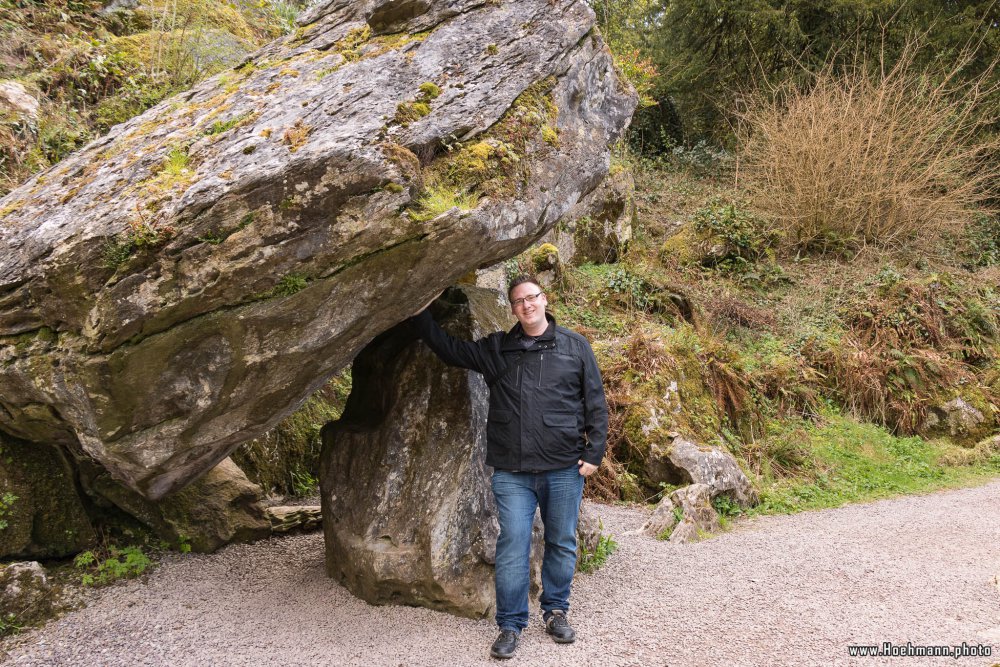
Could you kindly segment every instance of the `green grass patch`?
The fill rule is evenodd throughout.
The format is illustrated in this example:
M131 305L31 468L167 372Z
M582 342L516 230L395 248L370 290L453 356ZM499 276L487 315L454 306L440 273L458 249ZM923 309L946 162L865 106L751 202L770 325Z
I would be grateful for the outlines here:
M858 422L830 408L824 410L817 423L797 420L774 424L767 436L770 450L799 449L800 457L809 464L786 478L764 473L759 481L761 488L759 505L749 510L749 514L774 514L835 507L849 503L875 500L900 495L960 486L1000 475L1000 452L984 453L980 461L967 465L953 465L949 463L954 446L917 437L897 437L879 425Z
M610 555L617 549L618 544L610 535L602 534L599 538L597 546L593 552L584 550L582 555L578 563L578 568L581 572L588 573L592 573L605 564Z
M418 198L416 208L409 210L410 217L419 222L424 222L432 219L456 207L462 210L472 210L479 204L479 196L474 193L457 192L444 185L432 185Z

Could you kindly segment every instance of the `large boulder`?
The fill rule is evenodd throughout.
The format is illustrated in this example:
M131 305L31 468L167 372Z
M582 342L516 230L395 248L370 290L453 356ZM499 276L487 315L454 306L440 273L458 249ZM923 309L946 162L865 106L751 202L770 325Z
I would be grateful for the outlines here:
M513 256L539 238L603 180L609 167L609 145L622 133L636 104L635 92L618 79L585 0L524 0L500 3L463 0L424 2L326 0L306 13L298 30L259 51L246 62L156 106L22 185L0 201L0 429L23 439L58 444L95 459L128 487L153 501L176 491L223 460L237 445L270 429L351 360L362 347L468 271Z
M498 525L485 458L488 388L481 374L446 366L402 324L379 337L358 356L352 368L353 387L342 418L324 427L320 474L327 572L368 602L416 604L467 616L488 616L494 608L493 573ZM438 321L453 335L471 340L512 325L511 315L496 292L473 287L450 290L434 307ZM584 516L580 523L581 545L593 550L598 536L594 521ZM533 567L536 590L541 553L541 525L536 516Z
M756 504L757 496L749 480L732 454L719 447L698 444L678 435L663 447L653 447L647 463L647 473L652 479L666 483L703 484L709 487L711 499L721 495L727 496L744 508Z
M119 483L104 471L85 479L86 488L91 494L107 500L154 530L160 538L175 546L186 545L196 552L210 553L230 543L252 541L269 536L272 532L271 521L261 501L263 493L259 486L250 482L241 469L230 459L226 458L211 470L181 490L161 500L151 501Z
M74 467L59 448L39 443L30 443L7 437L0 433L0 558L51 558L72 555L90 546L96 535L77 490Z

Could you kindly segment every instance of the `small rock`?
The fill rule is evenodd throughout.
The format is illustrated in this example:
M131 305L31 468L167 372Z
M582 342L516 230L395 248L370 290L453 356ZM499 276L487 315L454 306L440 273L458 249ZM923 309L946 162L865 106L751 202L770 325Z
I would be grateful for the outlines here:
M26 562L17 562L6 565L0 565L0 610L6 622L12 620L15 624L23 626L32 624L50 616L54 610L55 593L42 566L36 560ZM10 619L11 614L14 618Z
M7 110L22 119L34 124L38 122L39 104L23 85L14 81L2 81L0 85L0 110Z
M717 531L720 527L718 516L711 504L711 488L705 484L693 484L673 492L670 497L673 503L681 507L683 514L683 518L671 534L670 541L682 543L699 540L707 533Z
M676 506L669 496L664 496L660 501L650 518L642 527L639 531L652 537L659 538L666 531L672 530L678 522L675 510Z
M322 519L321 506L278 506L265 509L271 524L272 533L287 533L294 530L309 531L321 527Z

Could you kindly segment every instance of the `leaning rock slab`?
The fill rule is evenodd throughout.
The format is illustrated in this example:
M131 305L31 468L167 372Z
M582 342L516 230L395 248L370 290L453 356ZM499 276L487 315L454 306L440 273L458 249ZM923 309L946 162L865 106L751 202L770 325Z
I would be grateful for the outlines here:
M133 490L154 501L176 491L224 459L236 446L272 428L357 354L363 346L465 273L514 255L544 234L608 173L609 145L622 133L635 106L636 94L616 77L610 55L594 27L594 13L583 0L395 2L327 0L303 16L300 30L266 47L242 64L126 122L0 200L0 429L27 440L57 443L93 458ZM423 194L433 185L460 204L446 210L425 208ZM447 179L464 173L460 185Z
M682 437L675 437L665 451L650 460L647 469L650 475L664 481L673 480L708 485L712 499L720 495L728 496L744 507L748 507L757 503L757 496L750 482L731 453L717 447L699 445Z
M379 337L356 358L352 369L353 387L342 418L324 427L320 472L327 573L368 602L415 604L466 616L487 616L495 609L493 583L496 541L499 530L485 457L488 388L481 374L446 366L402 324ZM511 313L500 304L500 294L486 289L465 287L450 291L433 306L439 322L453 335L472 340L512 325ZM541 554L541 524L536 515L532 566L536 587ZM579 529L593 551L597 537L596 522L584 516Z

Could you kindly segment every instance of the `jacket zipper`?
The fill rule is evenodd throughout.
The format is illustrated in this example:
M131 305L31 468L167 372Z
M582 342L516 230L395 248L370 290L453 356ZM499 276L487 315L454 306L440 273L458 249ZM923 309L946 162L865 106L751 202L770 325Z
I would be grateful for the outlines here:
M540 353L539 375L537 387L542 388L542 380L544 365L544 352Z

